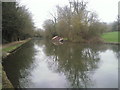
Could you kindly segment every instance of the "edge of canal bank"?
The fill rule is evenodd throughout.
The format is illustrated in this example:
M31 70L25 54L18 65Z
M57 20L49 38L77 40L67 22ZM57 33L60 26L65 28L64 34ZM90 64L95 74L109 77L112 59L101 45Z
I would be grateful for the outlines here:
M8 44L6 44L2 46L2 59L3 59L7 57L13 53L23 45L32 39L30 38L25 40L13 42Z
M1 49L2 53L2 62L3 60L4 59L15 52L17 51L15 50L17 50L21 47L26 43L30 41L32 39L30 38L25 40L19 41L17 41L12 43L6 44L2 46L2 51ZM2 86L1 84L2 87L0 88L14 88L12 84L8 78L5 71L4 72L4 68L1 64L2 68L1 66L2 70Z
M120 45L120 42L104 42L104 44L111 44L116 45Z

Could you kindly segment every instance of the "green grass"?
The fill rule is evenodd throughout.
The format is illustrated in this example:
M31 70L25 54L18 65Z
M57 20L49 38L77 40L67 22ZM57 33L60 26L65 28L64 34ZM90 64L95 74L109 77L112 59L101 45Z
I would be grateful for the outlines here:
M107 42L120 42L119 38L118 40L118 35L120 35L120 32L115 31L117 32L112 32L104 33L102 36L103 40Z
M3 52L9 52L13 50L22 45L23 44L19 44L5 48L2 49Z

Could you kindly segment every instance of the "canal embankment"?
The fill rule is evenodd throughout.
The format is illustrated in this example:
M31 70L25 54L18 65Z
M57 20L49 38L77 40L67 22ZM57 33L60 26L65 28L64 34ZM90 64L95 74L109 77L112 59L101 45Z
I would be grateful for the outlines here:
M2 53L2 58L1 56L3 62L4 58L5 58L17 51L21 46L22 48L22 44L23 45L31 40L31 38L28 39L19 41L18 41L6 44L3 44L1 47L2 51L1 49ZM2 88L14 88L12 84L8 78L5 71L4 72L4 68L2 65L1 69L2 67L2 86L1 84Z

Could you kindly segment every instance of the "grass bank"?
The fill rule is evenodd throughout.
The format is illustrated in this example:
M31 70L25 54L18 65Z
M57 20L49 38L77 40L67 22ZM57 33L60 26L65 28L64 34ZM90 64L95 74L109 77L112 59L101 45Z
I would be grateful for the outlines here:
M12 52L14 52L17 48L21 47L21 45L25 44L26 42L28 42L29 40L31 40L30 38L26 40L22 40L22 41L16 41L16 42L8 43L8 44L5 44L1 46L1 48L2 50L1 51L2 51L2 57L1 58L2 58L2 60L6 57L13 53ZM0 85L0 86L2 86L2 88L14 88L13 86L7 77L7 76L4 70L3 67L0 68L2 70L2 85ZM2 66L2 65L1 65ZM0 88L1 88L1 87Z
M8 44L2 45L2 58L4 58L11 54L11 52L13 52L14 51L22 45L30 40L30 37L29 39L20 41L13 42Z
M117 36L120 35L120 32L116 31L117 32L109 32L105 33L101 36L104 41L105 42L116 43L120 43L120 38Z

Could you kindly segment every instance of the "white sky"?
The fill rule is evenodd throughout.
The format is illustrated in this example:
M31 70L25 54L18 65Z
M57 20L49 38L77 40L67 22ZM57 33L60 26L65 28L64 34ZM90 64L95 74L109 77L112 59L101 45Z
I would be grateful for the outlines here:
M38 28L42 28L43 24L43 22L47 19L48 19L52 18L50 14L50 13L54 13L56 9L56 7L55 9L56 5L65 6L63 5L68 5L68 1L70 0L20 0L20 3L26 6L32 14L33 15L33 19L36 27ZM108 23L116 20L118 12L118 1L120 1L120 0L85 0L83 1L88 1L88 9L91 11L95 11L97 13L100 20Z

